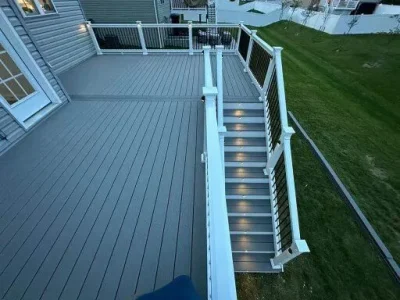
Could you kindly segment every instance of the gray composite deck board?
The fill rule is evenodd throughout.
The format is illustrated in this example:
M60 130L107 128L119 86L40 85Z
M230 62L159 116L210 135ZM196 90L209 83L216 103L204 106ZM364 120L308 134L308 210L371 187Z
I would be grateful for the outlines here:
M200 163L203 123L203 103L190 99L186 101L133 100L103 101L74 101L38 127L25 139L0 159L2 181L0 232L0 298L16 299L125 299L136 293L148 292L182 274L190 275L200 293L206 296L206 259L204 165Z
M65 87L72 96L73 101L46 120L17 145L0 158L0 298L11 299L127 299L133 295L148 292L163 286L179 275L189 275L203 298L207 295L205 176L200 158L203 148L204 104L200 101L204 77L203 57L199 55L171 55L107 55L94 57L61 75ZM224 55L224 91L226 97L255 101L257 93L236 56Z
M68 92L73 96L103 98L109 96L120 98L125 97L149 97L154 100L175 97L183 98L192 97L201 97L204 80L204 64L202 55L196 55L190 56L186 54L154 55L143 56L139 54L132 55L106 55L93 57L60 76ZM226 97L257 97L258 93L247 74L243 70L243 66L236 55L225 54L223 59L224 81L224 93ZM216 73L216 62L214 56L212 62L214 77Z

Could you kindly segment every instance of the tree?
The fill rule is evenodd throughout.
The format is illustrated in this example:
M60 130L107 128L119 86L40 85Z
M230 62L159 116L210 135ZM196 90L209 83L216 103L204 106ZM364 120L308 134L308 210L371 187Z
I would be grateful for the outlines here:
M350 20L347 24L349 28L348 32L346 33L349 34L352 28L357 25L358 21L359 21L360 15L352 15L351 19Z
M294 12L301 6L302 2L301 0L292 0L291 5L290 5L292 9L292 12L290 17L289 20L292 20Z
M290 5L291 1L289 0L283 0L281 3L281 10L279 18L279 20L282 20L285 12L288 8Z
M324 8L323 22L321 26L320 25L320 30L323 31L325 30L326 25L327 21L332 13L332 10L330 5L326 5Z

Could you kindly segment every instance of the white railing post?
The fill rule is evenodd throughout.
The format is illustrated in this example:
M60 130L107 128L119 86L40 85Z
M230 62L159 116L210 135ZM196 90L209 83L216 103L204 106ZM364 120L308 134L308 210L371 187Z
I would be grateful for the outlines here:
M239 48L240 41L241 35L242 27L244 23L242 20L239 24L238 34L237 37L236 52L238 52Z
M189 39L189 55L193 55L193 28L192 21L189 21L188 23Z
M224 175L225 171L224 163L225 159L224 150L224 137L226 132L226 128L223 123L224 114L223 111L223 74L223 56L222 52L225 47L222 45L216 45L217 55L217 87L218 91L217 102L217 107L218 129L220 142L221 156Z
M301 254L310 252L309 248L305 240L294 240L289 248L284 251L277 256L271 259L271 262L273 269L282 269L283 265L296 257Z
M103 54L100 47L99 46L96 36L91 25L91 23L90 21L86 21L86 27L90 35L95 48L98 56Z
M249 43L248 50L246 58L246 72L249 68L250 61L251 57L251 54L254 42L254 40L253 36L255 36L257 31L258 30L252 30L251 33Z
M137 27L139 35L139 37L143 53L143 55L147 55L148 53L146 46L145 38L144 37L142 25L141 21L137 21Z
M224 48L224 46L220 45L218 45L215 47L217 51L217 76L218 101L218 108L217 106L218 112L218 127L223 127L223 57L222 52Z
M204 155L206 166L206 189L207 217L207 267L208 299L223 300L228 299L237 300L232 253L225 190L225 181L223 165L223 161L221 155L221 137L217 120L216 96L218 95L218 90L213 84L210 54L211 46L204 46L205 84L203 88L203 94L205 98L205 143L206 149Z

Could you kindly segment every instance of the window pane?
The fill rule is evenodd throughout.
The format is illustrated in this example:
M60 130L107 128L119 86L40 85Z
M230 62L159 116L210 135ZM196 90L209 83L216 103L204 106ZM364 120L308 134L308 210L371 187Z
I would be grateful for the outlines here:
M17 75L21 73L20 69L17 66L9 55L8 53L2 53L4 54L0 54L0 58L2 61L11 72L13 75Z
M10 104L12 104L18 101L12 94L8 88L3 84L0 84L0 95Z
M17 77L17 79L20 84L26 92L29 95L35 92L34 88L32 86L28 81L24 75L21 75Z
M18 99L21 99L27 96L27 95L23 90L18 84L16 80L14 79L11 80L6 82L7 85L15 95L16 97L17 95Z
M39 2L44 12L47 13L55 12L55 10L53 4L51 0L39 0Z
M39 14L39 13L33 1L34 0L18 0L18 3L26 15L35 15Z
M11 75L6 69L2 63L0 63L0 79L4 80L10 77L11 77Z

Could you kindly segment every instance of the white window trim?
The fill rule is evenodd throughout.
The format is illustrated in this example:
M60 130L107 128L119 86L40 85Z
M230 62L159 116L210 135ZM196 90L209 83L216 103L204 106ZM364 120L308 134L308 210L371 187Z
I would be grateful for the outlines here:
M37 82L52 103L57 104L61 104L62 102L58 95L53 88L38 65L14 28L10 22L2 9L0 7L0 27L4 34L7 38L9 42L14 49ZM3 104L3 106L25 130L29 129L32 126L26 126L26 124L15 118L11 110L9 104L8 106L1 103L0 106Z
M43 16L53 15L57 15L59 14L57 9L55 5L53 0L48 0L46 1L50 1L53 6L54 10L54 12L48 13L44 13L46 12L42 9L40 4L38 0L31 0L33 1L36 8L39 13L39 15L27 15L23 10L21 6L19 5L18 0L14 0L15 3L21 13L24 18L33 18Z

